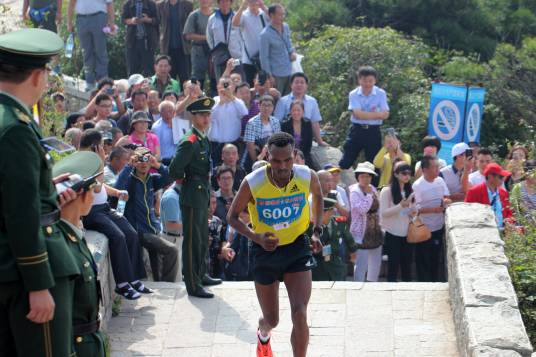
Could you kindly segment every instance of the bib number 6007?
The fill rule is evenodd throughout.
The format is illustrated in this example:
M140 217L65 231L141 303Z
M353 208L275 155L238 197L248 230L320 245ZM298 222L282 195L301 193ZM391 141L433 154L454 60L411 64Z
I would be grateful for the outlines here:
M265 209L262 210L262 214L265 219L274 219L276 220L280 218L286 218L284 219L290 218L294 210L294 214L297 215L299 210L299 206L292 207L288 207L288 206L283 208Z

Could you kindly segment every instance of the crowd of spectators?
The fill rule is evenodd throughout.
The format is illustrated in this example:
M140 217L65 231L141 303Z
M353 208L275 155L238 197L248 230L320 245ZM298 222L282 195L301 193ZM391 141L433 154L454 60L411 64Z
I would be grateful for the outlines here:
M382 129L390 114L387 93L375 84L379 75L373 67L364 66L356 73L357 87L349 93L350 128L340 162L318 167L311 154L313 146L328 146L321 134L321 108L318 100L308 93L309 79L305 73L292 71L292 63L297 58L282 4L265 6L262 0L244 0L235 14L232 0L217 0L217 9L212 9L210 0L200 0L198 9L194 11L191 2L180 0L128 0L123 7L121 21L127 26L126 51L129 79L112 79L107 77L106 37L101 28L115 29L111 0L70 0L67 21L71 31L76 13L77 36L83 49L85 77L92 94L87 106L67 113L65 97L60 93L53 94L54 110L65 115L64 139L77 149L94 151L106 161L102 189L96 193L91 213L84 219L84 227L104 233L109 238L112 267L119 294L130 300L149 290L140 282L148 276L143 261L143 247L148 253L152 277L156 280L175 281L181 278L180 248L182 233L182 221L179 203L180 189L169 179L167 166L174 156L179 142L191 125L187 106L204 94L214 98L209 137L213 190L208 210L209 252L206 258L210 276L230 280L251 280L250 242L228 227L226 219L230 205L240 184L248 173L267 164L267 138L280 131L290 133L296 141L295 163L317 169L324 196L323 242L326 249L315 257L318 263L312 274L316 280L339 280L378 281L383 274L389 281L445 281L444 228L446 207L453 202L476 202L492 206L500 230L514 227L518 216L534 218L536 207L536 166L525 146L514 146L503 169L490 151L475 144L458 143L452 147L450 164L437 157L442 144L437 137L427 136L422 139L422 155L414 159L404 151L400 137L394 128ZM408 232L417 216L431 234L428 240L415 244L407 243ZM356 184L342 182L341 172L353 168ZM123 212L115 209L120 201L127 201ZM250 225L249 214L244 212L240 218Z

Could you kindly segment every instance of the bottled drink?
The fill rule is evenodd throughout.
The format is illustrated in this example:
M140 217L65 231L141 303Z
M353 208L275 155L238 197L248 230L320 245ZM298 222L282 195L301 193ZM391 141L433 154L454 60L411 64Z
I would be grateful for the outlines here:
M65 47L65 57L68 58L72 58L74 47L74 37L72 33L70 33L67 39Z
M124 198L124 194L120 194L118 198L118 202L116 210L116 213L121 216L125 215L124 214L126 203L126 202Z

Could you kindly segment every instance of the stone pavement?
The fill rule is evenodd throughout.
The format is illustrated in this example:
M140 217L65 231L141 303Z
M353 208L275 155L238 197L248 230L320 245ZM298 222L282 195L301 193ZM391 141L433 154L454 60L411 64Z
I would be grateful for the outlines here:
M444 357L457 356L454 328L446 284L393 283L314 282L308 317L311 335L308 356L323 356L327 357L352 356L439 356ZM260 313L252 282L238 283L225 282L211 290L217 295L214 299L208 300L187 297L183 283L147 283L156 290L154 295L131 302L123 300L121 313L110 321L108 329L113 357L141 356L238 357L255 355L257 322ZM291 325L290 309L283 283L280 292L280 324L272 333L272 348L276 357L292 356L290 341Z

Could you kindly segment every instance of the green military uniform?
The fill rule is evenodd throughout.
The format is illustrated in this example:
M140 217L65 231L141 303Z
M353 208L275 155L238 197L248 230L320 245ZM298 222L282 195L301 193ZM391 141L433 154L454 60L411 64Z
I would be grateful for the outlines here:
M83 236L83 231L71 223L62 219L59 223L59 228L68 238L68 245L82 274L74 280L73 328L74 349L77 357L105 357L106 353L104 336L99 330L99 310L100 288L97 278L97 266ZM92 152L77 152L58 162L53 169L54 177L64 173L78 174L85 179L98 173L101 168L102 162L99 156ZM88 187L93 183L89 182Z
M40 144L41 132L33 120L28 104L5 92L0 92L0 326L0 352L7 356L48 356L61 357L71 355L72 290L73 286L72 277L80 273L63 234L58 227L59 213L57 192L52 182L51 158ZM63 46L62 40L53 32L37 29L25 29L0 36L0 73L8 74L39 68L43 69L52 56L60 52ZM29 311L29 292L49 289L55 303L54 319L44 324L36 324L25 318Z
M323 228L322 236L320 237L323 247L331 246L331 253L327 259L321 254L314 255L318 265L312 271L312 277L313 281L342 281L346 280L347 269L346 264L340 256L341 246L344 243L349 251L354 252L359 248L349 231L349 226L346 217L331 217L328 224L322 226ZM324 210L334 209L334 201L324 197ZM312 224L309 231L312 235Z
M211 167L210 154L210 143L205 134L192 127L184 136L179 144L175 155L169 167L170 176L177 180L182 180L180 200L181 212L183 220L183 236L184 236L182 253L184 281L189 294L194 295L197 291L202 290L202 281L206 271L205 257L208 249L208 209L210 194L210 185L209 176ZM188 106L187 110L193 114L203 112L210 112L214 102L211 98L201 98Z

